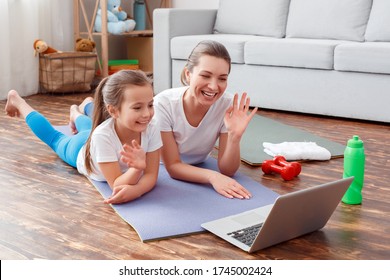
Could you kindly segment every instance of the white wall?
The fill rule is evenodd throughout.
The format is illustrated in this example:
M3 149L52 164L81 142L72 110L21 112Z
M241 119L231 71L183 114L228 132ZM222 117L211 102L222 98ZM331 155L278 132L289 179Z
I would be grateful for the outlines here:
M2 37L2 41L0 45L0 100L6 99L8 90L16 89L24 97L38 92L39 78L39 59L33 55L33 44L36 39L41 39L45 41L52 47L59 50L66 51L73 50L74 41L73 38L73 6L72 1L54 0L26 1L4 0L0 0L0 33Z
M172 7L175 8L203 9L203 8L210 9L214 9L218 8L219 2L219 0L172 0Z

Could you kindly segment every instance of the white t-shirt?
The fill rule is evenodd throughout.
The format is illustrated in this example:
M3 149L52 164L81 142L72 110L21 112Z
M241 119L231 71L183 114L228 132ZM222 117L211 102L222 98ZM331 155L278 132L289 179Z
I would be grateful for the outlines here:
M213 148L220 134L227 132L224 122L224 116L227 109L232 103L233 96L225 93L212 105L198 126L194 127L188 123L187 119L184 112L183 101L184 94L188 87L180 87L166 90L156 95L154 100L155 108L155 116L158 120L162 132L172 131L179 150L181 160L189 164L195 164L203 162L207 159Z
M106 181L106 180L99 168L97 163L108 162L114 162L118 160L122 173L126 172L128 169L127 165L120 160L120 153L123 149L122 145L114 127L114 119L109 118L98 126L93 132L92 135L90 150L94 174L93 172L88 175L85 165L85 145L80 151L77 158L77 168L80 173L94 180L101 181ZM151 152L157 150L162 146L162 142L159 127L155 118L153 118L145 131L141 133L141 147L146 152Z

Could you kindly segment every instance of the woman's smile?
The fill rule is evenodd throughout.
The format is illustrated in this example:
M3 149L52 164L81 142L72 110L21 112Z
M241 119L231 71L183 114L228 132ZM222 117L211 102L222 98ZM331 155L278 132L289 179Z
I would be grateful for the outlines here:
M203 90L201 91L204 96L210 98L214 98L218 93L219 92L215 92L203 91Z

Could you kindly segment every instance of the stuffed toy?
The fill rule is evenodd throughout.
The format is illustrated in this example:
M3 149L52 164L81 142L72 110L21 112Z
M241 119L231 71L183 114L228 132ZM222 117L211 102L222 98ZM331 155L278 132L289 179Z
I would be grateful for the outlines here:
M118 35L125 32L129 32L135 29L135 20L127 18L127 13L121 9L121 0L108 0L107 5L107 24L108 24L107 28L109 33ZM99 8L97 12L95 21L94 28L96 32L101 32L102 30L101 8Z
M81 52L92 52L95 47L95 42L89 39L77 38L76 41L76 51Z
M45 54L61 52L57 50L49 46L48 46L46 42L40 39L36 39L33 45L34 51L34 53L35 57L38 53L41 54Z

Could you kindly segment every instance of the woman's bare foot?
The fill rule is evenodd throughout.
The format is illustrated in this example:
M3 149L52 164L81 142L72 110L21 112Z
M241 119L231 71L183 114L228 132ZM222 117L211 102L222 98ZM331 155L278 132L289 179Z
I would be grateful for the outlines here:
M86 105L89 103L93 102L93 97L86 97L78 107L80 112L81 112L83 115L85 111L84 110Z
M5 108L5 112L8 116L13 117L21 117L25 118L33 109L26 102L18 93L18 92L14 90L10 90L8 93L7 102Z
M70 119L69 124L72 134L77 134L78 132L75 123L76 118L82 114L79 110L79 106L74 104L75 105L71 105L70 110Z

